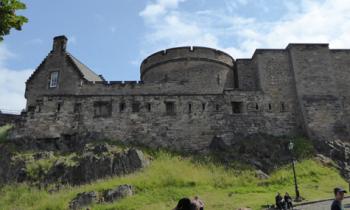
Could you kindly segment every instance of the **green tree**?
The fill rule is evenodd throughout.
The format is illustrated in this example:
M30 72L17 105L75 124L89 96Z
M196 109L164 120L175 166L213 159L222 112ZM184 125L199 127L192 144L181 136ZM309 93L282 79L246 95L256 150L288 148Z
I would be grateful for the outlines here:
M21 10L26 8L26 5L18 0L0 0L0 41L2 41L4 36L9 34L11 29L14 28L17 30L21 30L23 24L27 22L28 22L28 20L25 16L16 15L16 10Z

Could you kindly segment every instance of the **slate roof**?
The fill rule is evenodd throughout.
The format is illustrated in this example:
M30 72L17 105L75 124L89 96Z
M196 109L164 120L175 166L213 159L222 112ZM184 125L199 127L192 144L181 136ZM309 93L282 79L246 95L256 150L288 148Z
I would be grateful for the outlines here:
M84 78L89 81L104 81L103 77L102 76L97 74L94 72L89 68L81 62L71 54L67 52L67 55L75 65L77 68L81 73Z

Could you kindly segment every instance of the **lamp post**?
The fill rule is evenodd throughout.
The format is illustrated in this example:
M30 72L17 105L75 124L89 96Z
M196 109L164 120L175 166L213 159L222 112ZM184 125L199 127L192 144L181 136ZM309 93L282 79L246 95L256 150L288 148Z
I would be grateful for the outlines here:
M298 187L296 173L295 168L294 157L293 152L294 144L291 140L288 146L289 151L290 149L291 154L292 166L294 178L295 192L296 196L295 201L300 201L302 200L300 196L300 193Z

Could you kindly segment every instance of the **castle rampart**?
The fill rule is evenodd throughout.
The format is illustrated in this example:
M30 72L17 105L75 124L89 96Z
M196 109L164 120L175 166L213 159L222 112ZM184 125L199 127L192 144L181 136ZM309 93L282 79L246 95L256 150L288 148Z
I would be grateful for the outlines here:
M14 137L30 135L39 138L59 137L63 135L79 135L94 138L107 138L128 143L139 144L157 148L162 147L177 150L206 151L213 139L218 138L229 144L234 144L237 137L261 134L273 136L292 136L306 135L313 139L322 141L334 139L349 140L350 110L350 50L330 50L327 44L291 44L285 49L257 49L251 59L234 59L226 53L213 49L201 47L180 47L158 52L145 59L141 65L140 81L106 81L102 76L95 73L75 58L65 51L65 38L55 39L54 49L47 57L27 82L26 92L27 104L27 112L25 122L12 133Z

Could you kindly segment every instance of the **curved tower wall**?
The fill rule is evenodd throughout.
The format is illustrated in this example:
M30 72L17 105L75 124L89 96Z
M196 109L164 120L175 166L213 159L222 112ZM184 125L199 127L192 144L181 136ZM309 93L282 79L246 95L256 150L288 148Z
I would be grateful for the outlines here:
M222 91L225 86L227 80L233 80L232 75L234 60L231 56L221 51L209 48L197 47L182 47L180 48L173 48L158 52L150 56L143 61L141 65L141 80L147 83L168 83L175 82L184 84L188 87L199 90L205 88L211 92Z

